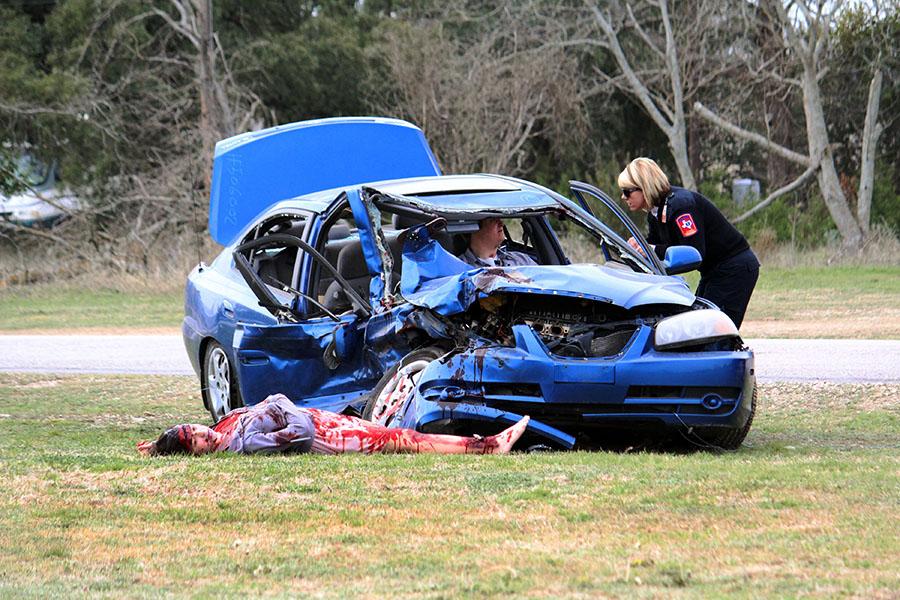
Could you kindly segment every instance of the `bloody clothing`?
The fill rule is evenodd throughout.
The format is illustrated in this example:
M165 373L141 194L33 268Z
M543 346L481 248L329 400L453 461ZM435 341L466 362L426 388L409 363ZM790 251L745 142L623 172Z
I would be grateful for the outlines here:
M259 404L247 407L238 408L217 423L213 428L217 432L223 434L221 448L244 454L283 452L290 451L305 452L311 449L315 435L315 427L312 419L306 410L295 406L285 395L278 394L269 397Z
M696 294L713 302L730 317L737 327L741 326L748 304L759 275L759 262L745 238L708 199L699 193L673 186L661 206L657 207L656 214L648 214L648 242L654 245L655 252L662 260L668 247L675 245L689 245L695 247L700 253L702 260L700 267L701 277Z
M366 454L407 452L458 453L488 454L507 451L524 430L529 419L524 419L514 426L494 436L484 437L464 437L436 434L427 434L408 429L389 428L358 418L317 409L298 407L282 394L275 394L255 405L237 409L218 422L212 429L223 436L216 449L248 454L294 451L322 454L339 454L349 452L357 452Z

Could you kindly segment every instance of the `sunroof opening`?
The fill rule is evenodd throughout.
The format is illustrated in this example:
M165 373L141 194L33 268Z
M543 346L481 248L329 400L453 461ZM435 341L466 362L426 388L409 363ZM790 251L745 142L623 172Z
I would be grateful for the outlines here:
M443 196L450 196L472 194L497 193L519 192L521 189L482 189L460 190L446 190L428 191L410 194L404 194L409 196L418 197Z

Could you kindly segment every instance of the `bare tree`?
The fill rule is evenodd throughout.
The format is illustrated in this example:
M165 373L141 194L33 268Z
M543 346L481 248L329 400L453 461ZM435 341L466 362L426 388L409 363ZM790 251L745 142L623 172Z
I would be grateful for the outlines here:
M205 152L211 157L212 150L216 142L230 136L247 127L253 120L260 105L259 98L247 90L242 89L234 83L223 49L213 27L213 0L169 0L177 15L177 19L168 12L154 7L150 13L161 18L176 32L189 42L196 53L188 60L193 69L200 102L200 132ZM237 106L243 103L246 109L239 119Z
M690 130L689 115L685 108L699 91L729 71L732 65L728 55L719 50L725 46L722 40L730 26L728 3L703 1L681 5L677 13L671 12L668 0L610 2L604 10L593 0L584 0L599 35L570 41L604 49L613 57L616 68L607 70L598 66L593 67L604 83L613 86L634 100L666 136L682 185L692 188L696 186L688 137ZM699 149L694 147L694 164L699 160Z
M658 39L654 40L637 20L630 4L625 4L629 22L646 46L645 52L664 65L661 70L667 75L669 89L665 91L642 80L619 41L619 31L613 26L614 18L598 8L595 3L586 0L596 23L605 38L605 46L613 55L624 80L616 79L597 69L599 73L603 75L637 101L666 136L683 185L690 188L696 187L688 156L687 131L684 107L684 90L681 77L681 68L669 13L667 0L660 0L657 4L663 31L663 45L661 49Z
M386 67L389 82L374 103L377 111L410 119L422 127L446 172L484 171L520 175L527 171L533 157L531 142L539 137L562 143L577 143L583 129L575 61L558 45L548 44L543 31L524 20L521 12L513 13L510 5L504 4L490 15L493 19L487 27L475 17L452 11L417 24L393 23L381 32L382 40L377 50ZM466 33L458 33L459 27L460 22L468 26ZM457 32L452 33L447 21L455 22Z
M78 257L85 266L143 273L150 262L162 261L182 245L203 246L209 183L214 142L261 122L259 98L235 82L212 24L212 0L156 0L144 4L112 0L89 5L86 38L77 41L61 70L77 76L76 92L43 105L20 106L0 97L0 116L22 119L54 119L40 130L71 155L71 161L91 175L85 186L70 178L67 183L82 200L80 208L51 232L18 227L14 233L21 239L34 238L43 246L56 245L67 256Z
M759 145L766 150L806 168L802 178L815 171L822 196L846 247L859 248L868 230L875 154L882 127L878 123L882 78L880 67L876 64L873 68L862 135L863 156L856 216L852 212L850 202L842 188L835 163L834 148L830 140L821 83L829 70L829 54L835 20L844 3L819 0L762 3L765 18L756 22L763 26L770 23L777 28L774 38L781 41L785 55L796 65L796 73L772 70L772 64L759 64L753 70L759 77L787 84L800 91L806 123L807 152L796 152L764 136L748 130L697 102L693 105L700 116L731 134Z

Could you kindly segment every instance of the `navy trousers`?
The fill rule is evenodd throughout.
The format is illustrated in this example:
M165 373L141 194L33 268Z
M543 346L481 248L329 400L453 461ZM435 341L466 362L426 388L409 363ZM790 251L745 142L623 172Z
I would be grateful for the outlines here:
M759 276L759 261L750 248L718 264L712 269L701 275L696 294L714 303L733 320L736 326L740 328L751 296Z

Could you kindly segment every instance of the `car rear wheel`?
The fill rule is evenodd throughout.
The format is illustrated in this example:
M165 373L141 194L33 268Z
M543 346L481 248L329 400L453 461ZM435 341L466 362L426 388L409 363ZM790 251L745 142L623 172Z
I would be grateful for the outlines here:
M235 375L235 370L223 347L215 341L210 341L206 348L201 378L201 390L205 406L209 411L213 420L217 421L236 408L243 406L243 403Z
M415 388L420 373L429 363L443 355L444 351L436 347L426 347L409 353L398 363L386 372L374 389L370 392L361 417L384 426L391 426L394 422L402 417L400 411L404 403Z
M742 427L738 428L721 429L711 430L700 434L704 441L715 447L725 450L735 450L740 447L747 435L752 425L756 410L757 404L757 388L755 382L754 384L751 399L750 415L747 421Z

